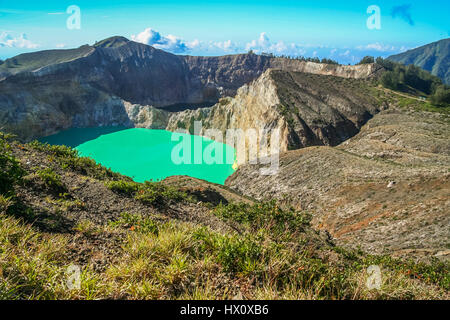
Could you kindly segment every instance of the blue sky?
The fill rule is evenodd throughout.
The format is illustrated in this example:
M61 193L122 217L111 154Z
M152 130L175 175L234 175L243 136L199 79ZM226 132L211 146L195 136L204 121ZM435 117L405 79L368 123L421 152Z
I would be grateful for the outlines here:
M450 0L425 1L371 0L350 0L346 1L324 0L311 1L263 0L193 1L93 0L11 1L0 1L0 58L4 59L20 53L55 48L71 48L86 44L90 44L113 35L119 35L179 54L204 55L233 54L250 50L280 54L326 57L345 63L354 63L365 55L385 56L449 37L450 27ZM66 21L71 15L65 12L71 4L80 7L80 29L67 29ZM373 4L380 8L381 29L368 29L366 21L372 15L367 13L367 8Z

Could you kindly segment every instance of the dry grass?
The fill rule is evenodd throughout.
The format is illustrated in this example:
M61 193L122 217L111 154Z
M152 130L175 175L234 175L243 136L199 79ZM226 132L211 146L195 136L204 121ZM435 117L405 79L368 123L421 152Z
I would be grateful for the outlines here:
M81 285L79 289L69 290L66 284L68 278L67 269L72 263L65 252L70 236L43 234L17 219L1 214L0 219L0 243L2 248L0 256L1 277L0 298L5 299L101 299L105 298L120 299L231 299L235 298L256 299L431 299L448 298L448 291L410 277L399 270L383 267L381 290L368 290L365 284L367 278L365 262L340 261L346 266L323 262L302 250L275 243L265 238L260 241L261 256L256 258L249 256L233 271L226 271L227 260L223 258L223 250L232 250L224 244L223 239L230 239L231 243L243 245L241 235L225 235L184 223L170 223L162 224L158 235L129 230L123 245L123 254L103 272L96 272L89 262L81 268ZM99 227L80 222L78 230L85 232L100 232ZM216 245L205 249L205 241L217 241ZM114 231L121 226L105 226L103 230ZM208 235L210 239L200 239L198 234Z

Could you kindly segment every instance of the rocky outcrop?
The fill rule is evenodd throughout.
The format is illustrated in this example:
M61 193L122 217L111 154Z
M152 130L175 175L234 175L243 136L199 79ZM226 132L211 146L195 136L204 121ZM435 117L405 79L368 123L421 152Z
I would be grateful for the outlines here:
M292 59L278 58L273 58L271 61L270 67L276 69L322 75L326 75L345 78L358 79L376 78L385 70L379 65L374 63L370 64L352 65L346 65L326 64Z
M14 86L3 86L0 92L0 129L14 133L23 140L28 140L56 133L61 130L74 127L112 126L117 125L134 126L126 111L124 100L117 97L109 95L92 87L88 84L83 84L70 81L64 81L50 86L39 82L30 87Z
M372 64L349 66L309 62L300 60L274 57L252 54L240 54L217 57L199 57L187 56L183 57L189 69L189 76L191 84L201 84L209 94L204 94L203 101L207 97L216 97L214 98L233 96L237 93L237 89L244 85L249 83L257 78L269 68L290 71L357 79L363 79L375 77L382 71L382 67L376 64Z

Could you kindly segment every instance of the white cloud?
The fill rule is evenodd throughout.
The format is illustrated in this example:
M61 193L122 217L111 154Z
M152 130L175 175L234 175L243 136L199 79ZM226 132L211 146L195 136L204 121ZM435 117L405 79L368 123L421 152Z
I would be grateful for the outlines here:
M55 47L59 49L61 48L65 48L67 46L64 44L56 44Z
M188 47L192 49L194 49L200 47L201 43L198 39L196 39L192 41L187 44Z
M165 36L156 30L149 28L136 35L131 35L131 40L142 43L170 52L179 54L194 51L204 53L206 52L214 54L233 53L242 52L245 50L237 44L230 40L222 41L212 41L206 42L195 39L192 41L186 41L174 35L169 35Z
M355 47L359 50L370 50L382 52L388 52L395 51L398 49L394 46L390 45L386 45L376 42L378 43L374 43L363 46L361 46Z
M258 39L252 41L246 44L245 49L247 51L251 50L257 53L263 53L261 52L272 53L278 55L288 55L297 56L306 54L305 46L298 45L294 43L287 44L282 41L274 42L271 41L266 33L262 32Z
M266 33L262 32L257 39L251 41L243 45L230 40L220 41L201 41L197 39L190 41L186 41L178 37L171 35L164 36L159 32L151 28L148 28L143 31L135 35L131 35L131 40L138 42L153 46L153 47L174 53L185 53L193 51L197 53L204 54L244 53L252 50L256 53L260 53L264 52L279 55L290 55L294 56L305 55L307 51L304 46L300 46L294 43L287 44L282 41L272 42Z
M228 41L219 42L215 42L212 44L213 46L226 52L235 52L239 50L239 49L238 45L230 40L226 40ZM211 44L210 45L211 47Z
M249 43L247 43L246 48L247 50L262 51L267 50L265 49L270 49L272 45L271 44L269 39L266 33L264 32L262 32L257 40L253 40Z
M0 35L0 47L18 48L22 48L33 49L38 47L38 45L32 42L27 38L26 34L22 34L19 36L15 37L12 33L8 32L2 32Z
M184 53L190 50L189 44L177 37L173 35L169 35L165 36L161 35L158 31L152 29L152 28L148 28L136 35L132 35L131 38L134 41L150 45L156 48L160 49L174 53ZM194 45L196 44L194 40Z
M264 53L272 53L276 55L301 56L308 56L312 57L337 59L340 63L353 63L358 62L364 55L376 55L380 54L385 55L408 50L404 47L396 47L392 45L386 45L378 42L359 46L351 48L347 47L335 47L313 44L286 43L282 41L272 41L266 32L262 32L256 39L242 43L238 43L231 40L209 41L203 41L196 39L190 41L186 41L176 36L170 35L165 36L152 28L148 28L136 35L131 36L132 40L150 45L160 49L174 53L179 53L183 54L188 52L195 55L218 55L240 53L247 52L251 50L258 54Z
M223 41L207 41L209 42L199 41L195 47L190 44L189 45L190 48L198 52L206 53L216 55L217 54L243 53L244 49L236 43L230 40Z

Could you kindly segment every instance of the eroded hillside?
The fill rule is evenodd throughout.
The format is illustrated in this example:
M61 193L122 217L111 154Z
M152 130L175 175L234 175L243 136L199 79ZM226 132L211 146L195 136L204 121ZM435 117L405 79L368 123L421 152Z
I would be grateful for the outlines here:
M313 225L320 229L328 230L340 243L355 247L359 246L372 253L391 253L396 255L448 259L450 255L449 246L450 170L450 124L448 114L416 110L424 107L426 103L383 92L380 88L379 99L390 104L390 108L381 112L368 122L356 136L336 147L312 147L281 154L279 174L270 177L258 175L256 166L243 166L226 181L227 185L250 196L258 198L276 198L299 209L314 212ZM404 104L410 107L399 107Z

